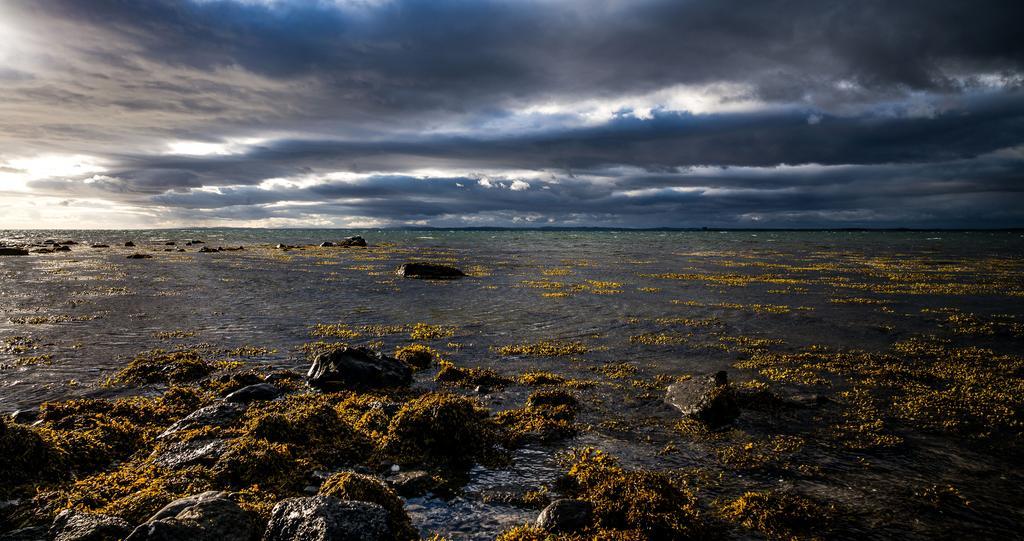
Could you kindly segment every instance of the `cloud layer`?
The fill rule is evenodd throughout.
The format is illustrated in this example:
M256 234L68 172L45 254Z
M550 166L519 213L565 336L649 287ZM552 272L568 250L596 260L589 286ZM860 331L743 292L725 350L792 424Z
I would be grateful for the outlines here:
M729 1L640 1L259 0L14 0L0 5L0 98L0 227L220 225L316 226L491 225L853 227L1024 227L1024 44L1017 27L1024 14L1021 2Z

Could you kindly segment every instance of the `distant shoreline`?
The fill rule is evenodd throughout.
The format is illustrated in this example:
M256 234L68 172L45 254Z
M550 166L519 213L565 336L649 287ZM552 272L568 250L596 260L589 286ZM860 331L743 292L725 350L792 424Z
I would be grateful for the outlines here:
M259 227L173 227L151 228L125 228L121 229L105 228L42 228L38 229L20 228L0 228L0 231L184 231L238 230L243 231L437 231L550 232L745 232L898 232L923 233L963 233L970 232L991 233L995 232L1024 233L1024 227L1004 228L823 228L731 228L709 227L668 227L646 228L610 227L422 227L382 227L360 228L298 227L263 228Z

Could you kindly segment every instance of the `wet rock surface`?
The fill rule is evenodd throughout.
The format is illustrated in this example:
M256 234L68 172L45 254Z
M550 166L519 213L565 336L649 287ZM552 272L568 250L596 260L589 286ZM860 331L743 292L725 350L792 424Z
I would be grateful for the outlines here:
M354 389L365 389L408 386L412 381L412 371L408 366L393 358L366 348L344 347L333 351L321 353L316 356L307 374L307 380L310 386L323 390Z
M254 515L240 508L238 504L228 498L228 493L210 491L201 494L181 499L165 506L146 522L137 527L126 539L126 541L164 541L179 540L214 541L250 541L258 534L258 527Z
M152 456L153 463L167 468L176 469L197 465L211 465L228 450L228 443L225 439L216 438L212 439L200 439L178 442L172 442L156 450Z
M733 390L729 385L726 373L722 371L712 375L696 376L688 380L672 384L667 389L665 401L676 408L686 416L712 427L718 427L726 425L732 422L739 416L740 412L735 400Z
M383 541L393 539L388 524L388 512L380 505L364 502L343 501L330 496L315 496L306 498L291 498L278 503L272 510L270 519L262 541Z
M29 255L29 251L25 249L20 248L8 247L0 247L0 256L18 256Z
M585 528L591 524L593 517L593 504L589 501L574 499L560 499L554 501L542 510L536 521L536 526L543 531L551 533L572 533Z

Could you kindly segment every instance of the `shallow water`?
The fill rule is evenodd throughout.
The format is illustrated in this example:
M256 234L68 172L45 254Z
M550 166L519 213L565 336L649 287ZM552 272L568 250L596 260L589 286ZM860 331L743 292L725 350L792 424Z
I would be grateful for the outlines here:
M97 385L142 350L205 343L226 349L250 345L276 349L276 353L247 361L302 370L308 365L298 347L309 341L313 324L406 325L418 322L452 327L455 335L433 342L458 364L487 367L511 376L537 369L608 383L583 393L582 421L590 427L574 440L554 447L522 450L509 471L476 470L463 496L451 501L418 497L408 503L411 514L424 531L456 533L459 539L489 539L502 529L531 519L537 512L480 501L481 492L536 487L558 476L554 454L565 447L591 445L606 449L630 466L717 469L707 444L683 438L671 428L678 416L644 382L659 376L727 370L735 380L756 378L756 372L731 367L742 355L738 340L775 339L780 350L819 344L879 352L910 336L937 334L964 345L981 345L997 352L1020 353L1020 335L977 336L951 333L936 309L950 309L1007 322L1024 319L1024 237L1019 233L777 232L360 231L200 229L148 231L0 231L0 241L12 244L67 238L81 242L72 252L0 258L0 341L0 410L11 411L48 400L116 393ZM1022 474L1014 461L988 445L935 433L902 429L906 444L897 450L869 453L815 447L800 458L823 467L823 474L810 478L729 472L702 497L731 496L747 488L790 485L854 511L847 535L923 539L963 532L984 537L1014 537L1023 518ZM893 516L913 486L953 485L973 504L963 512ZM417 259L448 261L472 273L470 278L447 282L403 281L392 273L400 262ZM493 348L543 339L578 341L590 348L586 354L560 357L500 356ZM317 243L355 234L368 238L370 249L275 250L272 245ZM493 410L519 406L531 389L514 386L483 399ZM599 372L606 362L627 362L636 373L614 382ZM365 337L366 341L382 341L385 352L412 341L407 332ZM204 254L182 244L200 238L209 246L246 246L244 251ZM658 318L718 319L714 327L681 328ZM679 342L651 346L629 338L663 332ZM756 436L764 424L743 416L738 426ZM15 352L12 337L29 337L31 348ZM46 354L53 359L21 367L24 357ZM165 252L164 241L176 241L187 252ZM126 254L151 252L153 259L128 261ZM431 373L421 373L418 385L432 388ZM878 300L885 304L837 302L849 298ZM88 248L89 243L109 243L113 248ZM184 331L174 338L156 334L169 331ZM119 247L132 239L138 248ZM797 415L791 423L811 422Z

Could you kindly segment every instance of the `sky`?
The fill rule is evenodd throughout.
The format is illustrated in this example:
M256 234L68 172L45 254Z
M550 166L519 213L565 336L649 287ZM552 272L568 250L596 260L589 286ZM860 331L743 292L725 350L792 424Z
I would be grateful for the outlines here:
M1024 1L856 0L307 0L0 0L0 228L301 227L800 227L1024 228Z

